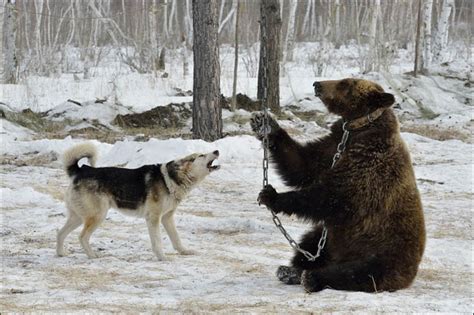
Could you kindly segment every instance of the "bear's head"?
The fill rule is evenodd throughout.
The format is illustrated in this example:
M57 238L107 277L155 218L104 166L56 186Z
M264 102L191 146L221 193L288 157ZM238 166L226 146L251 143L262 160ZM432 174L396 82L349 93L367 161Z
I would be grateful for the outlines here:
M317 81L313 84L316 96L318 96L328 109L332 113L342 116L345 120L352 120L366 115L381 107L388 107L394 104L395 100L393 95L389 93L385 93L382 87L376 83L367 80L359 79L348 78L340 80Z

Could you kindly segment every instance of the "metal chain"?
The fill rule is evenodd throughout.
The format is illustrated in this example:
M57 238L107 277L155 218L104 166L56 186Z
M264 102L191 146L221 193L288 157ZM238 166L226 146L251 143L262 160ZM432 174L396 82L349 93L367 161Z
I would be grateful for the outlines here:
M334 155L332 164L331 167L332 169L341 157L346 148L346 144L349 136L349 131L346 127L348 122L344 122L342 128L343 131L343 135L341 141L338 145L337 147L337 151Z
M269 160L268 156L269 146L269 142L268 135L270 131L267 94L267 59L265 43L266 43L266 16L262 15L262 37L261 46L263 68L262 79L263 96L262 100L264 117L263 120L263 145L264 149L263 166L263 189L268 185L268 174ZM275 225L287 240L292 248L305 256L310 261L315 261L321 254L323 248L324 248L327 238L327 229L323 222L323 228L321 237L318 243L318 249L316 255L314 255L300 247L298 243L292 238L283 226L277 214L271 209L272 219Z

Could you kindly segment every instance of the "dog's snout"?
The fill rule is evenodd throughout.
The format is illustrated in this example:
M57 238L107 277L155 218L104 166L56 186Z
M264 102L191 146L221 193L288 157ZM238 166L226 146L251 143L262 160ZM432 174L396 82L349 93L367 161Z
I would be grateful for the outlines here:
M219 151L217 150L216 149L213 153L214 155L219 156Z

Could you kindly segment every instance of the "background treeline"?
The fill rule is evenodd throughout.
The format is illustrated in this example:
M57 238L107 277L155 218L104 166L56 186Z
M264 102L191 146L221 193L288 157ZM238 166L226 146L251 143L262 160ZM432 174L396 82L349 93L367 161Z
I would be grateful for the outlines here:
M2 10L3 42L8 36L7 32L15 32L16 55L19 76L31 74L47 75L69 71L68 53L71 47L75 48L85 68L100 64L102 58L114 50L114 56L135 70L144 73L162 68L166 51L186 48L189 52L192 48L192 0L3 0ZM281 32L283 61L292 60L292 51L295 43L308 41L324 43L323 49L332 49L351 44L368 47L367 54L372 54L371 59L390 59L390 54L401 48L413 49L416 38L416 30L418 21L419 0L280 0L282 17ZM461 50L468 50L471 45L473 0L421 0L425 30L421 33L431 37L433 50L444 48L436 46L436 41L445 41L444 46L454 45ZM259 1L255 0L219 0L219 40L221 44L233 44L238 1L240 2L240 25L239 29L240 45L250 47L259 41ZM15 8L16 20L14 29L7 27L9 22L4 13L9 3ZM377 64L363 66L368 71L378 69ZM190 56L183 52L184 60ZM428 9L431 16L425 17ZM444 32L441 36L436 33ZM429 17L428 27L426 21Z

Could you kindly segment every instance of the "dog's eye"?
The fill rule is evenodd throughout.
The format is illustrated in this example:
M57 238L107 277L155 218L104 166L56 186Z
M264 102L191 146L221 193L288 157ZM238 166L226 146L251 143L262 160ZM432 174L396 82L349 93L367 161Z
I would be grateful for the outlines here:
M204 157L205 155L204 154L200 154L199 157Z

